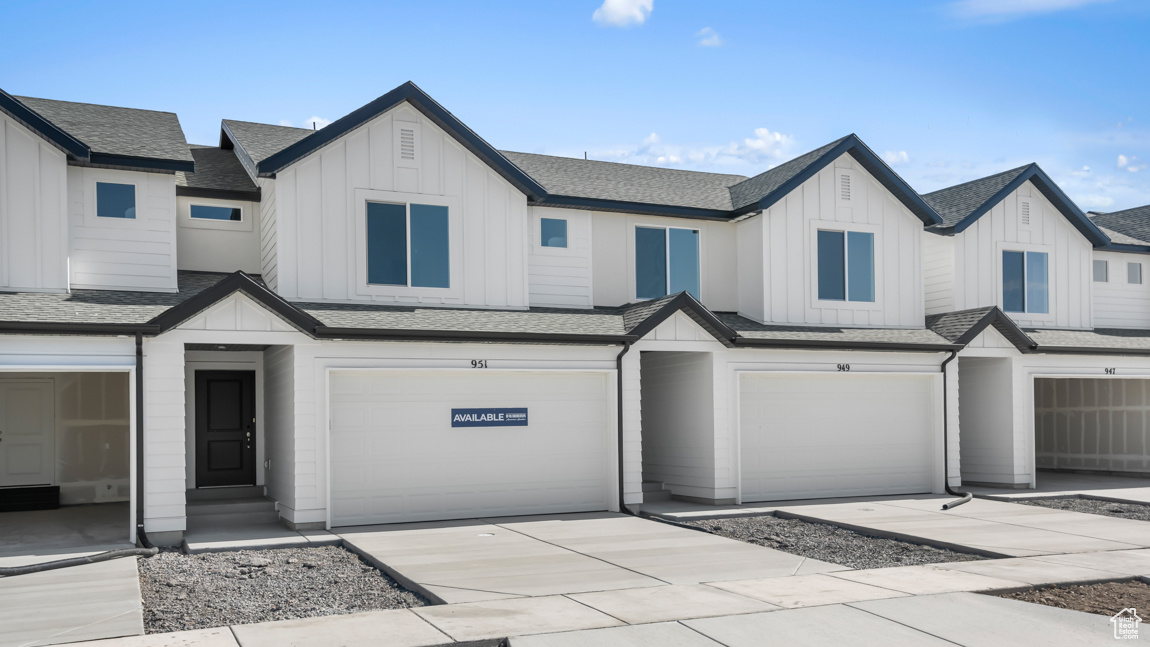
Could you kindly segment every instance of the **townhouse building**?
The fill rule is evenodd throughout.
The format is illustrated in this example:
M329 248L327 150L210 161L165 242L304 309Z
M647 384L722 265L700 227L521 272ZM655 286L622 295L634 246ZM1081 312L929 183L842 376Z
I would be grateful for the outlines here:
M1035 165L921 196L852 134L750 178L498 150L409 82L318 131L223 119L218 146L188 145L175 114L0 95L0 506L120 502L132 541L141 530L155 543L178 543L204 493L267 496L284 524L299 529L503 515L630 509L664 497L718 503L944 491L967 482L1034 486L1039 468L1150 472L1145 415L1150 361L1150 298L1141 281L1150 235L1145 212L1086 215Z

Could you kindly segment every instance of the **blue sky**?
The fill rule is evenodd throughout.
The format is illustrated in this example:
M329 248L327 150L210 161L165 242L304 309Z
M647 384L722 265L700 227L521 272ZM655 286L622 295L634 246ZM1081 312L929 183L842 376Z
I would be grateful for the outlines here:
M328 1L322 3L12 2L0 9L0 59L9 62L0 74L0 88L14 94L175 111L192 143L216 143L220 118L300 125L338 118L406 80L414 81L495 146L505 149L592 158L751 175L854 131L922 193L1036 161L1085 209L1116 210L1150 203L1150 3L1143 0L989 0L745 1L597 0L379 3Z

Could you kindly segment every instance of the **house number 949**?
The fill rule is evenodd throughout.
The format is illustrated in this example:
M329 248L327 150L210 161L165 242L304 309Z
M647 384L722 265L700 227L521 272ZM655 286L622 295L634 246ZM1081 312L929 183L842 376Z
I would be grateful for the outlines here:
M488 367L487 360L471 360L471 367L474 368L484 368L484 369Z
M837 366L837 370L841 372L848 372L852 369L851 368L850 364L838 364Z

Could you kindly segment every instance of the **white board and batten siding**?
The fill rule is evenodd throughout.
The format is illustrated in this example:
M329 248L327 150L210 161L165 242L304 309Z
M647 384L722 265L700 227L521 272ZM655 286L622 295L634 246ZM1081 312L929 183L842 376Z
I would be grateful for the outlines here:
M263 267L276 291L287 299L338 302L417 303L490 307L526 307L528 302L527 265L529 226L525 196L423 115L404 103L276 173L274 193L264 188L264 203L274 202L274 216L263 214L268 227L274 230L274 241L265 233L262 247ZM361 220L367 200L417 203L424 195L430 204L445 204L451 211L451 287L440 289L366 285L366 232Z
M1093 281L1094 326L1100 328L1127 328L1144 329L1150 326L1150 255L1094 251L1093 260L1107 261L1108 270L1107 282ZM1131 283L1129 267L1132 263L1141 265L1140 269L1141 283Z
M260 214L259 218L260 228L260 255L261 277L269 288L275 292L278 288L277 226L276 209L276 196L275 192L276 180L267 178L257 178L257 182L261 190L261 200L259 204Z
M166 174L80 167L68 167L68 195L71 247L70 269L72 287L79 288L172 292L177 291L177 237L175 184L174 175ZM117 218L99 218L96 214L96 182L131 184L135 186L136 214L135 219Z
M922 231L923 249L923 262L925 305L925 314L930 315L955 311L955 283L954 279L955 265L955 238Z
M560 307L589 308L593 306L592 288L591 212L579 210L542 207L529 207L531 236L528 260L529 305L540 307ZM567 248L542 246L540 223L542 218L566 220L567 226Z
M48 142L5 115L0 114L0 290L18 290L64 292L68 290L67 168L65 155Z
M846 153L762 213L739 224L739 283L743 285L739 295L738 311L745 316L764 323L922 328L923 324L922 241L922 222ZM817 231L821 229L869 232L874 234L875 301L871 303L819 300L818 296Z
M1002 254L1004 250L1044 252L1048 254L1049 290L1049 314L1007 313L1019 325L1046 328L1088 329L1093 326L1092 307L1092 268L1093 246L1030 182L1026 182L965 230L954 236L954 311L996 305L1002 308ZM1019 212L1024 202L1029 206L1029 220L1024 223Z

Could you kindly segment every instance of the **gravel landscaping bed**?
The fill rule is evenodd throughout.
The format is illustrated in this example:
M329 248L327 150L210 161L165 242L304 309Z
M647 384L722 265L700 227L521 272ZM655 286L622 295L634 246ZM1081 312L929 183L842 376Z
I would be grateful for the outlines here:
M1107 616L1111 616L1125 608L1150 609L1150 585L1140 581L1113 582L1087 585L1068 585L1043 588L998 595L1001 597Z
M754 516L685 522L690 525L706 529L718 535L790 553L857 569L892 567L947 562L972 561L986 559L980 556L890 539L871 537L836 526L768 516Z
M1082 498L1063 498L1059 499L1048 498L1044 499L1016 499L1011 502L1056 509L1144 521L1150 521L1150 505L1130 503L1120 503Z
M191 555L172 550L138 561L146 633L158 633L278 620L334 615L376 610L424 606L428 603L355 555L339 547L321 547L211 553Z

